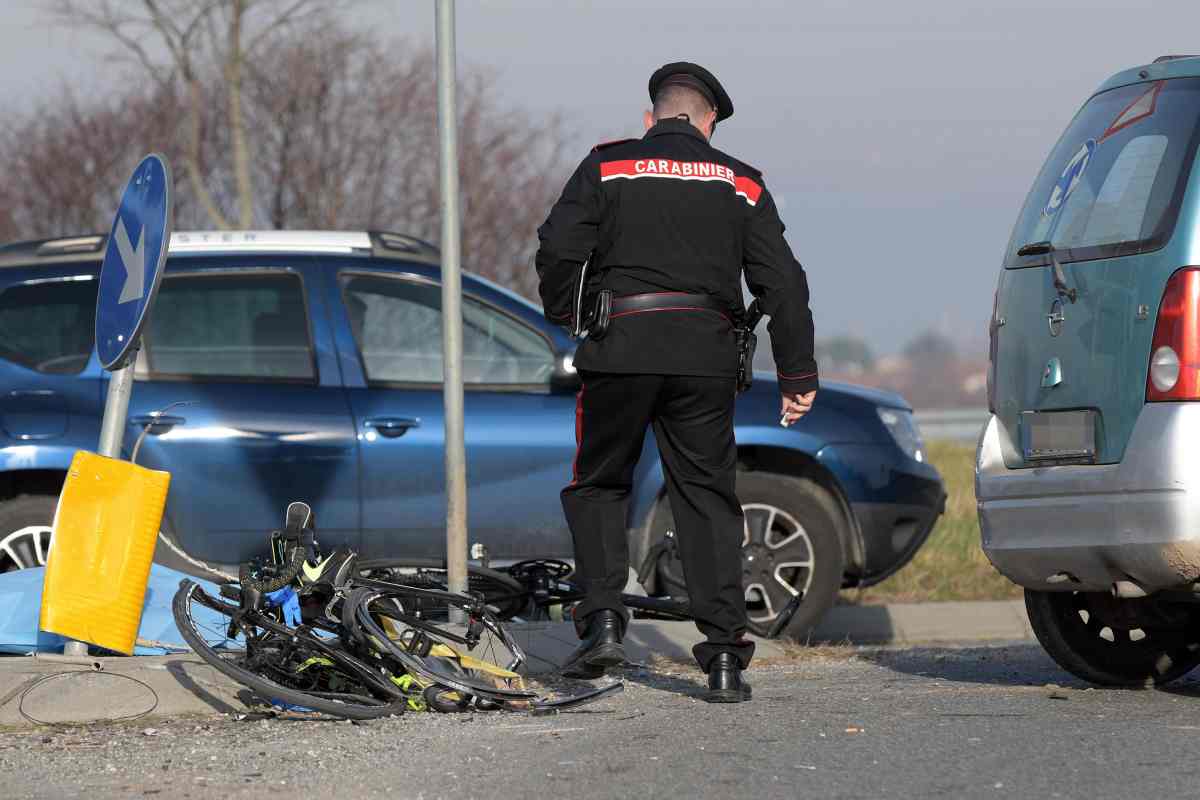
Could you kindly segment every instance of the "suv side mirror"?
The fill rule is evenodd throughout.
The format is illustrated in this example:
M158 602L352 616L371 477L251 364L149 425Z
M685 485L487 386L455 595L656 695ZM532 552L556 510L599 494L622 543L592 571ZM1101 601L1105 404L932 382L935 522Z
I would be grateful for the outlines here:
M576 393L582 386L582 382L573 363L574 349L558 353L555 357L554 367L550 379L550 390L555 393Z

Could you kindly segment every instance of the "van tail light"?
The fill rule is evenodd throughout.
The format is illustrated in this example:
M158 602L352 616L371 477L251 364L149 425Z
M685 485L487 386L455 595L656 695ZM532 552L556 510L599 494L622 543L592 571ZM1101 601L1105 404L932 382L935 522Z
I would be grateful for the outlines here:
M1171 276L1163 293L1153 338L1146 392L1146 401L1189 401L1200 400L1200 267L1184 267Z
M986 391L989 413L996 414L996 366L998 343L998 324L997 315L999 288L994 293L993 307L988 327L989 341L989 354L986 378Z

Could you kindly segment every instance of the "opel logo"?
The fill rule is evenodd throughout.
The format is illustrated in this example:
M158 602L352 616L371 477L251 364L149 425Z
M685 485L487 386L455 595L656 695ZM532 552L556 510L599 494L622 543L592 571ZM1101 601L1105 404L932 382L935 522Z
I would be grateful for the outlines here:
M1056 337L1060 335L1065 318L1063 312L1063 304L1061 298L1056 298L1052 303L1050 310L1047 316L1049 332L1052 337Z

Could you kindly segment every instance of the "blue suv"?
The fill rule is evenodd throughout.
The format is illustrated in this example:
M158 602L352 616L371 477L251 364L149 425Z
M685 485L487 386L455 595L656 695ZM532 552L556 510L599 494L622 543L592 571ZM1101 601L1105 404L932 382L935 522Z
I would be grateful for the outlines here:
M167 269L136 363L127 452L145 430L136 461L174 475L163 532L189 554L211 563L234 564L255 554L288 500L307 499L317 511L323 543L348 545L366 556L442 557L444 550L443 428L439 254L434 247L410 237L386 232L263 232L177 233L172 238ZM761 631L796 592L806 596L788 632L800 636L825 612L841 586L876 583L909 561L936 521L945 499L940 476L927 462L908 405L896 395L847 386L825 385L813 412L791 430L778 427L778 385L764 376L738 402L739 494L746 513L744 560L750 617ZM93 346L95 296L103 235L11 244L0 253L0 571L43 562L58 491L74 451L96 447L106 382ZM575 450L573 341L528 301L480 278L465 275L463 309L470 536L499 561L573 555L557 494L570 475ZM648 593L681 596L686 588L668 536L673 527L653 440L649 437L629 505L629 546Z

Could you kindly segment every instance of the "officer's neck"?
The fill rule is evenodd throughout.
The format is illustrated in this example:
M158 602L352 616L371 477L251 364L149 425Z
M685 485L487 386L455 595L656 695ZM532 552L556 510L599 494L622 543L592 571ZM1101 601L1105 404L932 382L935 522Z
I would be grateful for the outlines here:
M691 122L685 115L674 117L666 117L654 120L652 125L647 129L647 134L666 132L678 132L701 136L705 141L709 141L709 133Z

